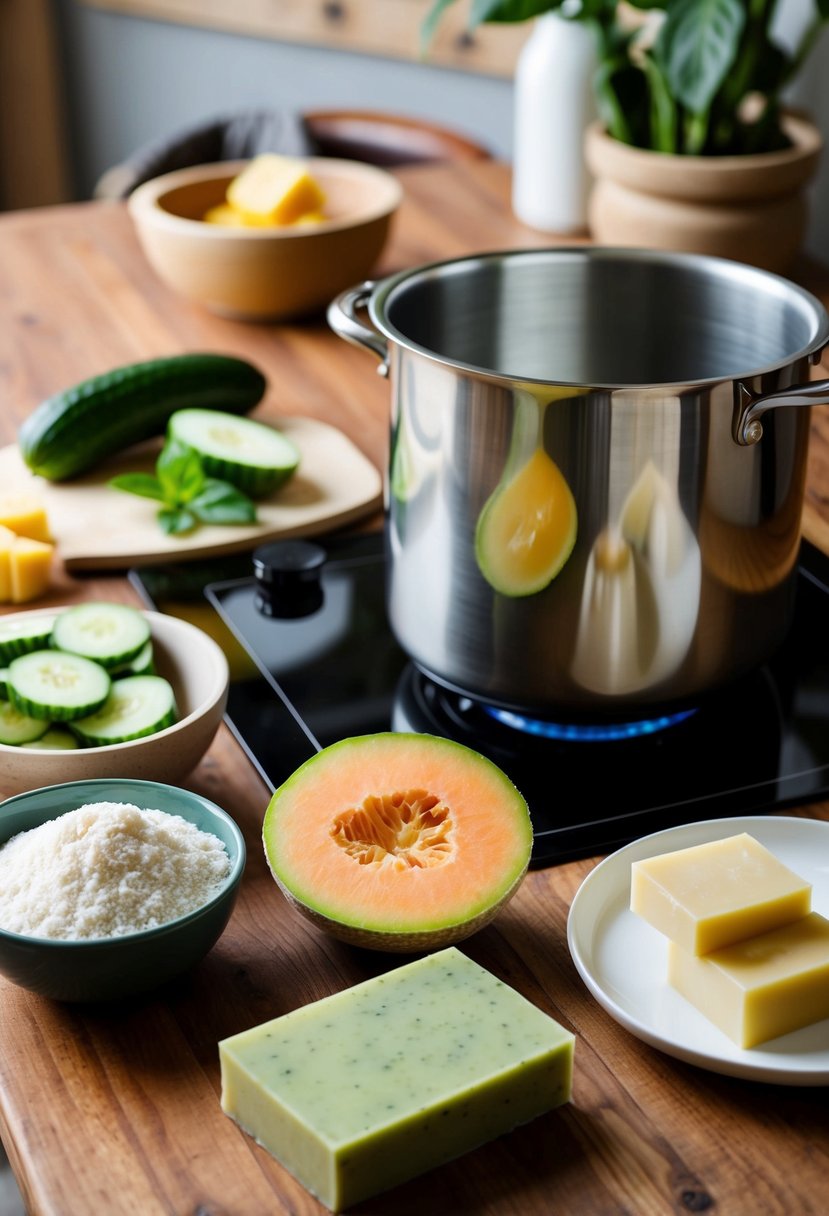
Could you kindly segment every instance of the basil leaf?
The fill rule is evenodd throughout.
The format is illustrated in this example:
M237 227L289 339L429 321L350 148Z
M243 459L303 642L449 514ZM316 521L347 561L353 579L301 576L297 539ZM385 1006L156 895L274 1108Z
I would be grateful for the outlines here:
M252 522L256 520L256 508L252 500L231 484L217 479L207 478L202 491L188 503L188 508L199 521L206 523L227 524Z
M150 474L140 473L127 473L110 479L109 486L135 495L160 501L165 501L165 495L161 483L158 478Z
M163 531L169 535L178 535L191 531L197 524L197 518L187 509L174 507L175 508L162 508L156 516Z
M197 452L176 440L169 440L165 445L157 460L156 471L164 491L165 499L169 506L181 505L187 502L201 491L205 481L205 475L200 458Z
M709 107L735 59L746 17L746 6L739 0L669 0L666 19L661 29L654 48L655 57L663 73L672 96L694 114L703 114Z

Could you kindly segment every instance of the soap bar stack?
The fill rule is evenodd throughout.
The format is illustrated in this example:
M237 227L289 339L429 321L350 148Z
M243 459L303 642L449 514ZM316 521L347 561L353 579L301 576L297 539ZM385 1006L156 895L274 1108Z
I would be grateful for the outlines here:
M222 1108L335 1212L459 1155L567 1101L571 1093L574 1036L485 969L452 947L221 1041Z
M632 863L631 909L669 939L668 982L743 1049L829 1017L829 921L811 910L811 887L751 836L744 833Z

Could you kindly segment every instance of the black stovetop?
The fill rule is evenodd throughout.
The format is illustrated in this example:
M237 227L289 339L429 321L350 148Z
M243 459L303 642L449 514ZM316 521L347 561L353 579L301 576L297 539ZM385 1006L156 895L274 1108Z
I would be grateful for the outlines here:
M132 571L130 577L148 603L206 627L223 643L232 662L227 721L267 785L273 790L319 748L344 737L395 729L447 734L489 756L508 773L529 802L534 829L533 864L544 865L609 850L643 834L695 820L772 810L829 797L829 560L804 541L798 578L795 623L784 646L767 664L670 726L659 719L613 727L609 737L595 737L599 729L529 722L530 732L495 719L486 706L436 686L409 662L392 636L385 616L382 537L378 534L320 540L326 558L321 570L322 604L305 604L310 614L287 619L265 615L249 555L211 563L192 563Z

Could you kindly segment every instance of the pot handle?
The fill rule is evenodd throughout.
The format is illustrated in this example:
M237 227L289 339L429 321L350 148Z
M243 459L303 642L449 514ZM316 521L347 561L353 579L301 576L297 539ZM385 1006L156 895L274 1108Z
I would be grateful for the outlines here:
M737 382L735 389L735 403L732 432L735 442L742 446L752 446L759 441L763 433L761 418L767 410L782 407L829 404L829 380L819 380L786 388L765 394L754 394L741 382Z
M366 326L356 317L356 312L366 306L375 286L375 282L368 280L357 286L343 291L329 305L327 311L327 319L330 326L340 337L354 345L364 347L380 359L380 364L377 369L378 375L387 376L389 370L387 341L376 329Z

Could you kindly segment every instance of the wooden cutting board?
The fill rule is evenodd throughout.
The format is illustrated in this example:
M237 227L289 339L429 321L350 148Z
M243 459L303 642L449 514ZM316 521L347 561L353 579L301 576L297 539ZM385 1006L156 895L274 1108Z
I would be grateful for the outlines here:
M336 428L308 417L280 418L279 428L296 443L302 455L298 470L287 484L257 504L258 521L254 524L226 526L202 525L186 536L166 537L155 519L157 503L109 488L108 481L120 473L138 471L152 472L162 440L154 441L108 461L85 476L63 483L52 483L31 473L25 466L16 444L0 449L0 487L5 492L21 490L35 492L44 504L60 556L67 569L107 569L210 557L247 550L264 541L279 538L317 535L353 522L378 510L382 502L382 477L374 465Z

